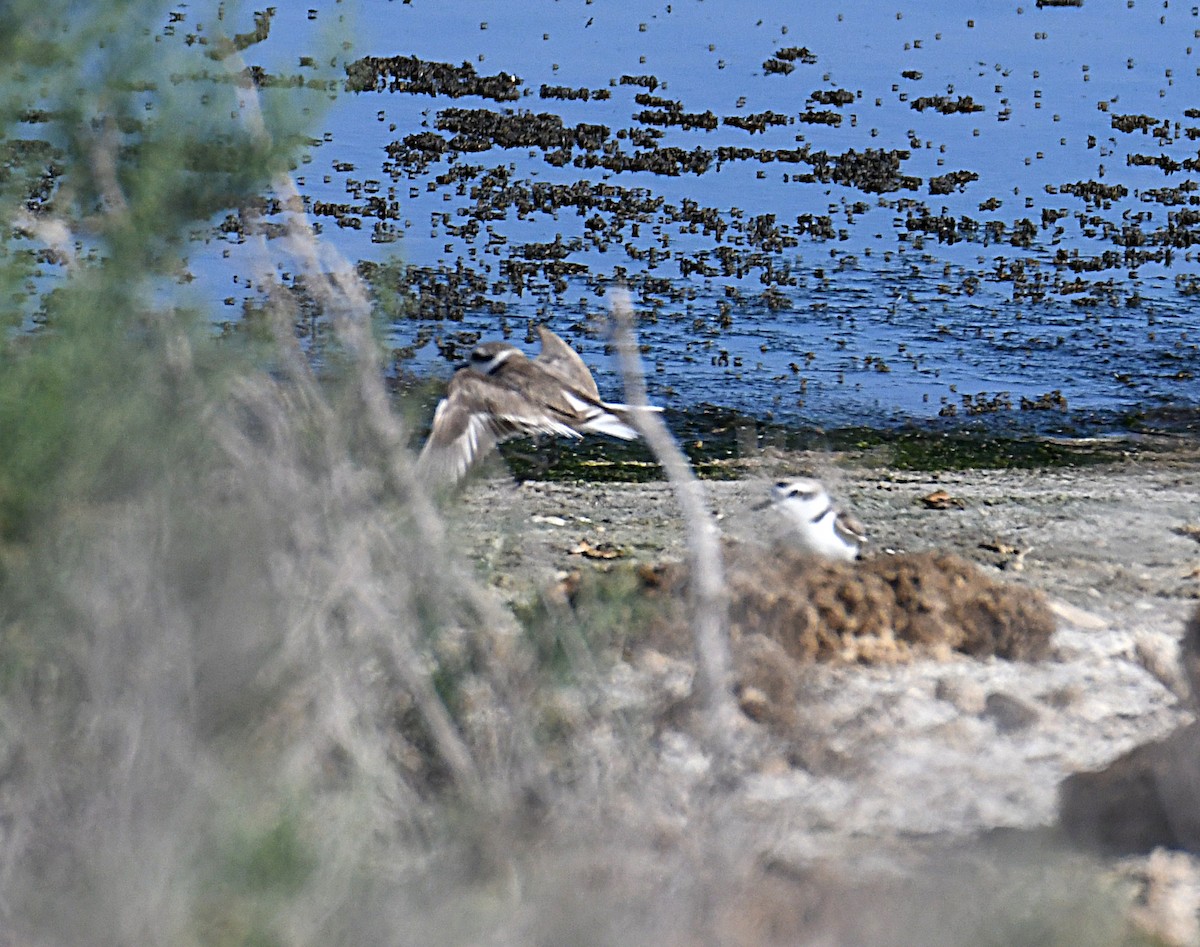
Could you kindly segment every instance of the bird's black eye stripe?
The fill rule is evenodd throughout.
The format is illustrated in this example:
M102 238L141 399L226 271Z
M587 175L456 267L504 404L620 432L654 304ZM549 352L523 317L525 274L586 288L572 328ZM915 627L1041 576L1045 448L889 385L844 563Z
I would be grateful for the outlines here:
M811 500L816 498L818 494L817 491L810 490L806 490L797 487L792 489L789 495L795 497L805 500Z
M787 481L780 480L776 482L775 487L781 490L786 490L789 485Z

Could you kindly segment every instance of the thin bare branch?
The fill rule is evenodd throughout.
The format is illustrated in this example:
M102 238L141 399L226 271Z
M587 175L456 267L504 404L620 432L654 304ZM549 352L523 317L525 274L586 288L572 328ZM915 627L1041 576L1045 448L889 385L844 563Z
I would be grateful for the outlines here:
M644 375L634 333L632 310L627 290L621 289L609 293L616 343L627 403L643 410L632 411L633 422L660 463L674 491L685 520L691 579L690 586L692 621L697 663L696 690L705 714L709 739L719 758L726 759L731 725L737 713L733 699L727 601L718 531L707 506L704 489L657 411L648 411Z
M91 151L92 167L95 182L104 200L105 212L109 218L127 219L129 211L127 202L119 181L117 172L118 134L115 122L111 117L106 117L103 122L101 133L94 139Z

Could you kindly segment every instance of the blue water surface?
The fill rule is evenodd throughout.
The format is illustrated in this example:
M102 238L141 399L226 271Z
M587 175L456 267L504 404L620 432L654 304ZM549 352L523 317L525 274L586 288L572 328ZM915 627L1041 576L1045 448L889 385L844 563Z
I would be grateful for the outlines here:
M974 417L980 403L999 409L978 414L998 424L1105 428L1129 413L1193 412L1200 407L1200 260L1192 239L1200 243L1200 11L1195 4L1142 0L1039 6L1035 3L865 2L810 3L731 0L496 2L475 0L314 0L276 8L268 39L246 50L245 59L273 76L306 76L310 88L264 88L262 96L290 96L311 111L319 128L295 176L324 238L352 261L398 261L418 267L472 270L488 285L481 304L447 318L398 320L387 331L398 350L426 337L526 336L529 323L546 321L582 349L607 396L619 397L603 332L604 291L621 277L634 286L653 397L678 407L712 403L793 423L831 425ZM599 123L624 152L640 150L618 130L645 130L638 93L676 102L684 113L716 115L716 129L661 127L657 147L786 149L905 151L901 172L920 181L916 189L874 193L852 185L801 179L806 165L736 159L677 176L550 164L543 149L523 147L444 155L423 169L397 164L384 149L416 132L435 132L444 109L550 113L569 126ZM472 167L505 169L512 183L608 182L677 208L689 200L742 227L742 233L687 232L665 212L640 225L603 218L611 237L603 247L589 237L589 216L573 209L496 216L471 239L457 232L478 202L479 174L439 183L438 176ZM513 77L517 100L345 90L346 65L366 56L408 56ZM757 217L795 238L740 274L683 275L680 259L713 258L722 245L747 252L745 225ZM215 295L234 306L260 289L236 250L215 242L192 261ZM536 275L518 289L505 274L504 259L524 246L559 240L580 271L559 281ZM432 342L415 348L396 370L449 376L453 366ZM777 51L803 46L816 59L782 75L764 68ZM757 133L719 123L721 118L769 112L788 119ZM967 98L982 110L965 113L912 108L921 97ZM541 97L542 85L607 91L610 97L571 101ZM943 194L931 194L929 180L954 171L977 175ZM1125 189L1118 197L1092 198L1069 189L1086 181ZM957 238L913 227L920 215L954 222ZM829 217L832 234L799 232L803 216ZM369 196L393 209L394 221L359 212ZM837 126L801 122L814 109L842 115ZM853 94L846 104L822 105L813 94L837 90ZM1042 397L1061 392L1047 411L1020 410ZM352 205L340 219L314 211L331 204ZM1020 246L1009 238L1025 220L1033 235ZM630 81L653 76L653 89Z

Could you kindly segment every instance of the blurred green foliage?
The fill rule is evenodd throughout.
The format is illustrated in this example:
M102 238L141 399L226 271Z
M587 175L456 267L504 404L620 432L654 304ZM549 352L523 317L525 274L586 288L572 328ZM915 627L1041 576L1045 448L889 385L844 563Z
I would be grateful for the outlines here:
M10 707L37 706L31 720L52 736L39 781L48 787L81 779L104 793L105 759L78 736L125 696L129 679L90 653L97 630L113 629L88 614L94 606L71 588L71 571L80 562L104 561L105 531L120 520L104 512L125 501L153 499L165 512L160 529L183 535L160 573L175 584L149 593L112 584L119 631L130 634L127 661L132 665L161 634L158 627L121 628L122 603L133 613L139 595L179 596L180 602L233 559L221 542L236 534L237 518L200 508L192 488L220 468L209 418L234 381L271 364L273 339L258 319L248 331L219 331L188 270L192 241L228 216L263 206L274 178L294 165L302 138L298 91L259 96L248 84L240 53L268 36L270 15L249 13L230 1L186 5L187 29L204 23L205 36L185 36L180 4L117 0L101 4L8 0L0 5L0 350L0 694ZM200 856L213 896L194 918L197 937L211 943L280 943L274 913L307 885L315 860L301 816L266 800L257 814L231 813L227 803L199 819L181 799L173 820L208 827L211 849ZM62 844L61 853L80 889L102 895L120 889ZM112 783L131 793L167 785L165 762L152 776ZM73 922L48 904L26 910L67 931ZM164 682L188 682L187 664L181 674L159 667ZM112 930L98 917L95 943L110 943ZM89 849L85 830L70 843ZM0 758L11 748L0 738Z
M240 892L294 894L300 890L312 872L314 855L302 838L302 829L295 814L284 813L275 822L264 827L257 825L230 844L226 852L223 882Z
M0 6L0 129L0 299L4 300L0 365L0 543L26 542L44 519L72 503L115 499L170 470L188 469L188 453L197 449L197 421L205 392L235 366L240 353L228 340L219 344L205 313L186 293L187 240L218 213L259 201L273 174L286 168L299 138L284 108L264 106L265 132L237 118L238 70L217 58L229 46L185 42L167 35L168 5L125 0L102 4L64 4L11 0ZM231 3L210 9L215 26L242 20Z

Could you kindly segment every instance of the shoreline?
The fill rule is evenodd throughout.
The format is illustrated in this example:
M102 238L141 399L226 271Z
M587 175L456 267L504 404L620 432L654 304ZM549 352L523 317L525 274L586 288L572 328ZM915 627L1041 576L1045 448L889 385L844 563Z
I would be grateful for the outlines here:
M880 466L873 453L769 452L731 464L740 479L707 480L703 485L723 533L752 541L766 537L770 511L753 512L773 478L813 474L867 526L874 554L935 549L957 553L992 578L1042 590L1059 620L1046 659L1028 662L954 655L890 665L798 665L794 725L770 728L743 720L735 742L740 778L724 812L741 846L757 854L782 905L816 896L824 902L814 925L850 923L836 905L862 901L869 917L911 912L910 900L894 886L940 898L949 863L968 906L980 896L996 910L1021 911L1024 897L1057 918L1056 899L1088 897L1169 943L1190 943L1200 932L1190 891L1200 891L1200 858L1182 852L1098 857L1068 845L1058 826L1059 785L1073 773L1101 770L1135 747L1157 741L1196 719L1177 656L1183 621L1200 603L1200 443L1177 441L1112 462L1069 467L912 471ZM553 587L571 572L682 558L683 528L668 483L514 482L494 458L487 469L503 475L471 482L447 512L451 528L490 585L517 607ZM694 670L688 657L635 648L604 654L610 700L659 720L647 749L659 776L678 793L701 792L709 761L693 728L660 708ZM997 870L1013 881L1014 903L987 899ZM921 500L938 489L962 504L933 509ZM983 910L942 905L931 917ZM1181 940L1170 933L1179 916L1190 917ZM574 740L608 739L584 727Z
M936 420L930 424L900 423L894 426L863 425L827 428L770 421L707 404L686 411L666 410L667 423L700 479L730 479L758 469L764 457L799 455L831 455L870 467L925 471L964 469L1059 468L1121 462L1135 456L1150 459L1200 455L1200 414L1182 410L1172 424L1140 428L1129 419L1098 429L1064 427L1042 429L1005 426L982 419L970 422ZM499 448L508 470L518 480L646 481L662 478L656 461L641 442L619 442L598 438L571 443L547 437L532 447L529 441L508 441Z
M1200 441L1170 437L1135 443L1104 441L1105 458L1076 465L919 470L882 463L883 448L839 452L770 450L720 463L720 479L704 479L704 486L721 529L735 538L754 538L770 525L769 512L753 515L749 508L766 497L768 484L777 477L807 475L823 480L838 503L866 524L871 551L939 549L956 553L996 573L1017 577L1086 608L1120 611L1144 599L1180 604L1200 597L1200 575L1190 575L1200 564L1200 542L1178 531L1200 520ZM683 556L683 530L669 485L660 480L513 479L494 456L446 511L452 523L461 516L472 521L469 554L505 586L532 586L530 579L589 561L571 550L581 542L609 544L619 552L613 560L651 561ZM941 488L963 505L943 510L925 508L920 499ZM1090 443L1073 443L1072 449L1090 450Z
M1075 468L917 472L882 469L850 455L768 453L739 467L743 479L705 481L706 492L724 534L753 541L766 536L772 511L752 512L774 477L813 473L866 525L874 554L933 549L957 553L994 578L1039 589L1060 606L1049 659L1029 664L992 659L921 660L893 667L815 665L812 693L857 694L857 712L910 691L913 708L895 721L896 752L910 738L930 753L924 719L945 726L946 694L967 680L971 693L1002 693L1034 709L1034 730L1044 731L1029 762L1038 772L1013 781L1020 767L1011 761L991 772L975 767L983 785L1004 785L1027 801L1036 783L1032 808L996 801L1003 818L978 818L975 828L1046 823L1054 818L1054 785L1069 772L1103 765L1137 743L1159 738L1188 717L1188 710L1156 674L1173 667L1183 621L1200 599L1200 542L1185 529L1200 522L1200 455L1193 449L1113 464ZM449 514L451 526L491 586L512 603L530 602L573 571L683 558L685 536L668 483L524 482L492 478L471 483ZM847 739L846 722L815 725L830 709L818 702L801 710L815 733L840 745ZM994 727L967 702L956 710L969 721L980 754L996 743ZM938 489L963 504L932 510L921 499ZM888 830L928 819L921 805L898 806L907 814ZM944 759L962 759L957 749L927 763L946 773ZM884 779L871 790L892 796Z

